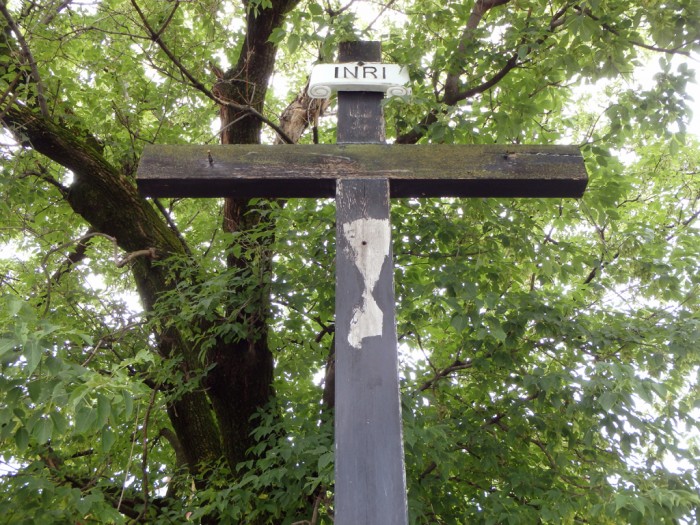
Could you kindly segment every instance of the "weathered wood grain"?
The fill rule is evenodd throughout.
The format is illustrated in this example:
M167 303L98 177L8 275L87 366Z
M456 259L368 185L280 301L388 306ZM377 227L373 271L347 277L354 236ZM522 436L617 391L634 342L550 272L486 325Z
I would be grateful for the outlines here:
M580 151L574 146L427 145L338 144L334 145L250 145L184 146L152 145L145 148L137 174L138 185L142 195L158 197L280 197L334 197L335 181L340 178L389 179L391 197L582 197L588 178ZM346 133L351 141L366 128L360 123ZM358 97L360 93L347 93Z

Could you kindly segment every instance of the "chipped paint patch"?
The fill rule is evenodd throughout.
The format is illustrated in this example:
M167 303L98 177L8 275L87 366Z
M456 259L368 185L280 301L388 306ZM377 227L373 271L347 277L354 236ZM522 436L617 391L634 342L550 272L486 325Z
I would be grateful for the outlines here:
M354 308L348 336L348 341L351 346L357 349L361 348L363 339L367 337L381 336L383 332L383 312L372 295L372 291L379 278L385 259L389 256L391 237L389 219L360 219L344 224L342 230L354 262L363 277L364 285L362 296L362 303Z

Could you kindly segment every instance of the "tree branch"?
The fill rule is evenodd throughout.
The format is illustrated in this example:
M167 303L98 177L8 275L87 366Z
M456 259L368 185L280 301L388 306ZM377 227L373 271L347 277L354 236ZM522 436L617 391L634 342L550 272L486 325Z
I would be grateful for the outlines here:
M459 90L459 78L463 72L461 67L457 68L455 62L457 58L465 59L467 43L473 36L474 32L488 10L498 6L506 4L510 0L479 0L474 6L459 44L458 49L452 60L452 66L445 83L445 94L442 101L449 106L453 106L462 101L488 91L497 84L522 62L518 53L514 53L500 70L487 80L476 86L463 90ZM423 119L420 124L408 132L397 137L396 144L412 144L418 141L445 110L432 109ZM548 26L550 34L563 24L566 11L570 8L572 4L568 3L552 16ZM536 43L541 45L550 35L546 35L537 39ZM528 46L528 55L531 51L532 46Z
M314 99L310 98L307 92L308 84L308 79L307 82L295 98L285 109L282 113L279 120L281 128L293 143L297 143L306 129L312 124L316 123L319 117L323 115L331 102L327 99ZM277 143L282 142L280 139Z
M601 273L605 268L607 266L612 263L619 258L621 252L617 251L610 260L606 262L604 259L604 253L600 259L600 265L594 266L582 284L587 285L591 283L599 274L599 270Z
M219 105L226 106L256 118L273 129L284 142L290 144L294 143L280 127L265 117L258 111L250 105L238 104L221 98L217 96L195 77L181 62L164 42L161 37L161 31L155 31L147 19L135 0L130 0L132 5L136 11L152 41L156 43L194 88Z
M42 115L37 110L19 102L4 107L2 123L24 147L29 147L73 172L74 176L65 202L95 230L113 238L125 252L133 252L154 246L159 254L182 254L183 250L181 243L160 216L154 206L139 194L134 183L112 164L99 149L88 130L77 122L68 126L61 122ZM221 457L221 442L218 430L205 390L187 391L169 402L167 407L170 420L188 455L188 466L194 474L199 473L200 466ZM164 270L142 257L135 260L131 271L145 310L152 310L159 295L175 286ZM163 357L182 357L184 364L193 370L199 370L202 365L197 346L185 341L184 335L173 328L167 328L158 335L158 349ZM1 45L0 50L0 74L7 75L13 51L9 45ZM5 19L0 15L0 25L8 30Z
M52 448L49 446L39 454L39 458L50 474L52 482L61 485L68 485L83 492L88 490L95 485L95 479L82 476L78 476L72 475L65 472L65 460L56 454ZM122 497L126 489L121 489L114 486L106 486L101 489L106 501L114 507L119 512L133 519L137 519L140 513L135 509L143 503L130 489L130 498L119 498L118 502L115 497L117 492L122 491ZM89 455L94 452L91 450L81 451L71 455L67 459L75 459ZM155 502L156 507L162 506L162 500Z
M367 33L371 30L374 25L384 14L397 0L390 0L385 4L384 4L379 12L373 20L364 28L363 33Z
M479 85L464 91L452 93L449 98L446 92L444 101L448 106L453 106L462 101L487 91L499 82L512 70L518 65L518 55L514 54L506 63L503 68L488 80ZM438 116L446 111L434 109L424 118L418 126L409 132L397 137L396 144L412 144L418 141L425 133L429 126L438 121Z
M77 239L68 241L55 248L49 250L42 259L41 266L45 267L49 257L54 253L74 244L80 244L85 242L93 237L100 236L98 237L103 237L109 240L113 243L115 252L115 260L116 258L117 243L115 238L111 236L91 229L84 235Z
M151 248L140 250L135 251L128 254L121 260L117 261L116 266L117 268L121 268L125 266L130 262L138 257L144 256L148 257L153 260L158 258L156 249L152 247Z
M445 84L445 103L452 105L459 100L457 98L459 91L459 78L463 71L462 67L456 67L462 64L466 56L468 42L472 41L476 30L479 24L485 15L489 10L501 5L507 4L510 0L477 0L474 5L471 12L465 28L460 39L457 50L453 56L450 69Z
M28 64L30 68L31 74L35 84L37 93L37 99L42 115L48 117L49 113L44 92L44 86L40 76L36 62L26 41L24 38L20 29L9 12L4 0L0 1L0 10L8 25L14 34L21 49L21 53Z
M35 176L40 179L48 183L58 189L61 194L65 199L69 192L69 188L65 186L49 174L47 168L40 164L37 167L37 171L32 170L25 172L24 176Z
M15 89L19 84L21 80L23 75L19 72L15 74L15 75L12 81L9 83L8 87L5 91L0 97L0 119L4 118L5 110L1 109L3 106L9 108L13 104L17 97ZM7 99L7 104L4 103Z
M503 424L502 420L506 417L507 413L505 412L501 412L493 416L487 421L480 426L484 428L495 425L499 426L506 429L508 428ZM519 406L534 400L538 398L541 392L537 391L529 395L524 398L519 398L515 401L515 405Z
M96 233L92 230L88 230L88 237L84 236L77 241L76 248L71 253L66 256L66 259L61 266L52 274L51 279L52 282L58 282L62 276L66 274L77 264L85 258L87 253L88 241L93 237L90 234Z
M156 35L157 35L158 39L166 29L172 20L176 12L180 5L180 1L176 0L174 4L173 8L166 19L161 26Z
M632 45L656 52L661 52L661 53L682 55L690 58L692 54L688 51L684 51L677 49L672 49L651 45L637 40L627 39L628 42ZM593 14L589 8L582 8L579 6L574 6L574 9L581 14L583 14L595 21L600 23L601 19ZM607 23L601 23L601 27L606 31L618 37L623 38L618 30L615 29Z
M51 23L58 14L72 3L72 0L65 0L53 11L47 12L47 14L42 18L41 23L43 25L47 25Z
M418 392L422 392L433 387L437 381L445 378L454 372L471 368L473 365L473 361L468 361L464 362L458 359L456 359L452 364L437 372L433 378L423 383L417 390Z
M338 16L346 11L354 4L355 0L350 0L349 3L343 6L336 10L333 10L330 5L327 1L325 5L325 10L329 17L333 18Z
M323 413L326 414L335 408L335 333L332 338L328 353L324 378L324 386L322 395Z
M506 63L493 77L479 85L469 89L455 93L454 95L454 99L447 102L451 105L484 92L490 89L503 79L506 75L518 65L518 54L513 54Z
M424 479L432 472L437 468L437 463L433 461L432 460L419 476L419 480L423 480Z

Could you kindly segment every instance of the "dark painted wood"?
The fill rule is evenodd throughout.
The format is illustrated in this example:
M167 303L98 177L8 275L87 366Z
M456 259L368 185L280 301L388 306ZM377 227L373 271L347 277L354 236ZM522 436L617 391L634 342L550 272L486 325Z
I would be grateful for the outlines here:
M137 173L138 186L143 195L158 197L221 197L226 196L249 197L333 197L335 193L335 180L339 178L389 178L391 197L581 197L588 181L582 155L576 146L417 145L347 144L343 145L268 146L260 145L185 146L152 145L145 148ZM354 98L351 103L360 113ZM340 93L342 101L348 93ZM375 129L375 137L382 137Z
M385 139L382 103L384 96L381 92L344 92L338 92L337 129L336 143L340 144L361 143L383 143ZM339 45L339 53L338 57L340 62L381 62L381 42L355 41L353 42L344 42Z
M335 525L403 525L407 523L407 510L397 353L397 345L388 189L387 180L340 179L337 184L337 216L335 374ZM368 282L376 279L376 284L367 290ZM368 302L376 302L376 310L370 306Z
M389 184L386 178L365 179L348 177L344 172L337 180L336 201L337 246L336 263L335 402L335 525L406 525L407 507L398 369L390 216ZM342 93L338 95L339 104L338 139L354 142L383 142L384 124L380 97L373 94ZM379 43L353 43L340 46L340 61L380 61Z

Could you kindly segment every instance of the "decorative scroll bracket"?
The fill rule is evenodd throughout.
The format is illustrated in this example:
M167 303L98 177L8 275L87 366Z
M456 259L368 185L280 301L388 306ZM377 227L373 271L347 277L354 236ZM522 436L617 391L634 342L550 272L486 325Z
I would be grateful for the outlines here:
M374 62L350 62L337 64L319 64L314 66L310 76L308 94L311 98L328 98L333 91L358 91L383 92L388 97L402 97L410 95L411 89L404 86L409 83L409 76L406 68L396 64L389 64Z

